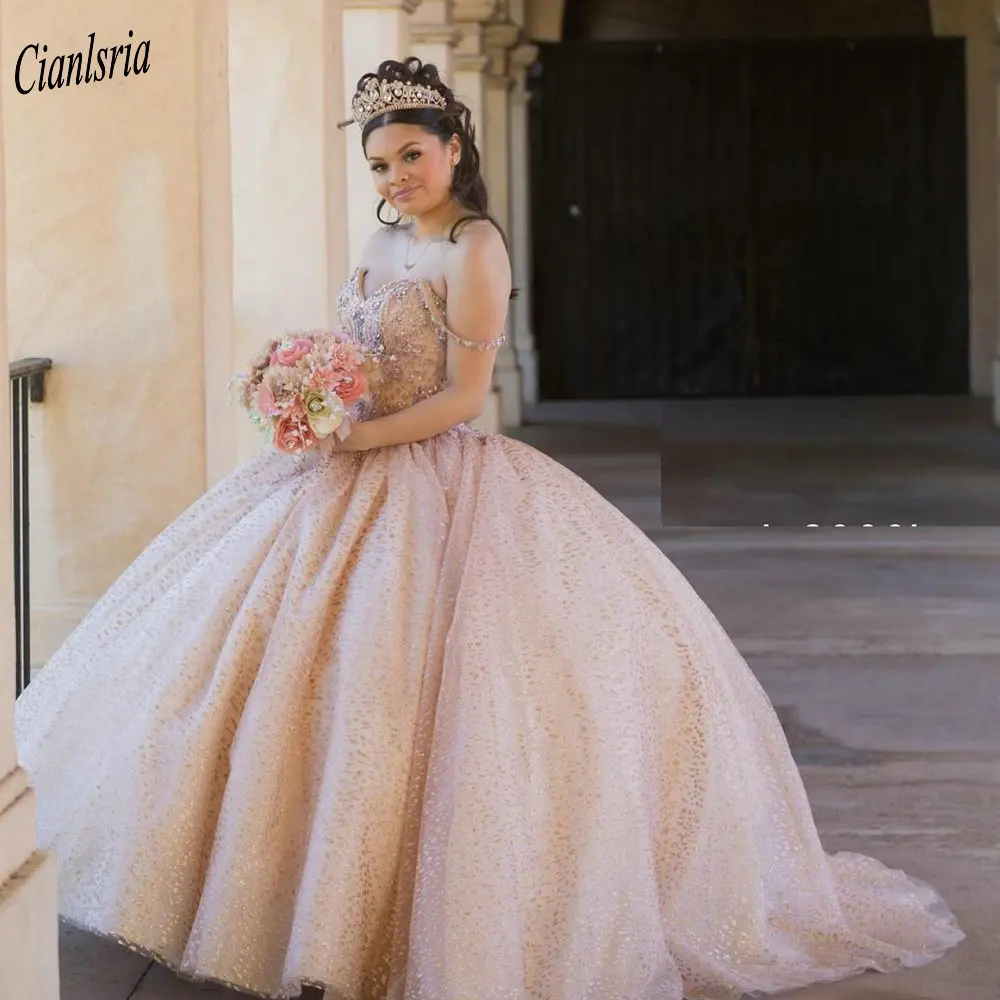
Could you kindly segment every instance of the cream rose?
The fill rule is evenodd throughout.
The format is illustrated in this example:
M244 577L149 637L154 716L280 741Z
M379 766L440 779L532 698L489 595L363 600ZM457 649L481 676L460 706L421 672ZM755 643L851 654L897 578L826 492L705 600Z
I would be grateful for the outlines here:
M316 390L307 390L303 395L303 404L309 425L314 433L319 438L325 437L336 431L343 421L346 414L346 409L342 401L334 394Z

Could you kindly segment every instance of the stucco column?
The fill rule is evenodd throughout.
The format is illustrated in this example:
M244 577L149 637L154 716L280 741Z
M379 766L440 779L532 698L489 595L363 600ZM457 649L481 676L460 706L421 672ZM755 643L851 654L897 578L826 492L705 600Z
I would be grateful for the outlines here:
M995 425L1000 426L1000 160L997 156L996 138L994 139L993 158L993 198L984 199L993 209L994 236L991 245L995 267L991 275L990 289L993 293L992 300L993 314L997 319L994 329L994 352L992 364L992 390L993 418ZM994 44L993 55L995 68L991 90L993 101L993 119L998 135L1000 135L1000 50ZM975 351L975 341L971 347Z
M488 61L486 69L484 121L484 172L490 195L492 212L510 238L511 233L510 192L511 116L511 89L514 83L509 73L509 51L519 37L520 29L512 23L490 23L484 29L484 43ZM500 391L501 422L504 427L516 427L522 423L521 377L512 337L513 315L508 313L508 340L498 353L493 382ZM512 256L517 252L511 243L512 268L516 266Z
M966 34L967 149L968 225L970 280L969 314L970 318L969 356L972 394L980 397L992 395L995 422L1000 423L1000 266L1000 158L998 154L1000 101L997 96L1000 83L1000 50L997 46L995 24L977 5L965 4L951 13L949 34ZM938 8L943 28L947 25L943 11Z
M381 62L390 59L402 60L410 55L410 16L418 8L419 0L343 0L341 17L343 120L351 116L350 103L359 78L367 72L373 72ZM358 127L352 125L346 129L345 165L347 209L348 255L351 267L356 266L367 240L378 225L375 214L378 198L373 187L371 175L362 153Z
M488 58L485 81L484 137L485 153L484 173L489 187L492 212L507 231L510 225L509 201L510 197L510 134L510 95L514 82L509 72L509 50L518 39L519 29L513 24L489 24L484 31L484 41Z
M970 363L973 396L992 395L993 422L1000 426L1000 46L997 41L1000 30L1000 0L993 0L991 18L977 4L959 4L956 10L953 3L934 2L936 28L947 34L966 34L967 150L968 178L970 282Z
M485 175L486 160L484 119L485 97L485 82L484 73L489 60L482 50L482 27L476 19L492 9L492 4L477 3L473 5L465 4L455 8L454 14L456 25L461 30L461 38L453 62L453 90L457 98L469 107L476 132L476 143L480 152ZM494 375L494 388L487 399L483 414L472 425L491 434L502 431L501 406L501 394ZM497 368L501 364L498 351Z
M508 178L507 94L509 87L503 57L509 31L516 37L517 29L510 25L490 23L497 6L489 0L457 0L453 9L453 18L462 35L454 61L454 91L471 109L482 161L484 179L489 192L491 212L507 230ZM494 388L489 401L489 409L476 425L492 431L518 425L520 421L520 379L512 346L509 341L498 351L494 373Z
M997 151L1000 146L1000 53L996 41L1000 20L1000 0L987 4L972 3L967 0L931 0L931 11L935 36L965 37L967 151L969 287L969 363L972 395L980 397L992 395L995 421L1000 425L1000 158Z
M988 176L992 197L983 200L992 209L991 246L994 252L990 291L992 291L991 302L994 308L994 353L992 367L992 395L994 423L1000 427L1000 154L1000 76L1000 0L992 0L992 18L988 34L989 46L990 85L987 99L990 128L988 132L989 150L983 152L983 161L991 166L991 172ZM976 204L972 196L969 204Z
M510 157L509 212L514 284L520 291L513 304L512 330L514 351L520 373L522 404L533 405L538 401L538 357L532 328L530 178L528 102L529 96L526 85L527 70L537 58L537 46L523 44L514 49L509 56L513 83L510 107Z
M485 71L489 62L486 54L483 22L493 15L494 5L493 0L456 0L452 10L452 21L461 34L453 62L454 80L453 89L458 97L470 108L477 131L477 144L485 157L484 145Z
M233 246L229 80L229 0L218 0L198 6L199 73L198 84L202 306L202 338L205 408L205 487L210 488L238 465L237 428L246 418L226 400L228 381L246 359L238 357L235 342L233 284Z
M348 272L347 205L345 194L345 146L351 139L336 126L345 117L341 57L341 4L336 0L229 0L230 20L229 55L233 256L234 343L240 366L267 338L288 331L332 326L336 321L336 295ZM265 447L246 419L238 421L238 449L241 460Z
M436 66L443 80L451 86L453 82L455 49L461 38L461 33L451 21L451 0L424 0L412 19L410 28L411 36L410 54L416 57L426 64L430 63Z
M0 943L0 997L59 1000L57 889L58 869L54 856L36 849L36 800L25 771L18 766L14 735L14 652L13 551L11 493L10 382L4 377L0 391L0 535L0 741ZM4 283L0 283L0 356L7 359L7 308ZM0 122L0 216L6 215L2 126ZM4 227L0 227L0 274L6 271Z

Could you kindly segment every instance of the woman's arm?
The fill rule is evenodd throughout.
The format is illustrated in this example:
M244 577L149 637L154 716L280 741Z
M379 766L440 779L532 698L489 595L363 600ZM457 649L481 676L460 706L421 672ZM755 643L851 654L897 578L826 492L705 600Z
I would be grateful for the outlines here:
M424 440L480 415L490 390L496 350L465 346L448 336L447 353L447 385L436 394L398 412L359 423L336 449L342 451L359 451ZM480 343L498 338L504 329L511 286L510 265L502 239L491 223L469 225L451 258L446 275L447 288L446 321L450 330L464 340Z

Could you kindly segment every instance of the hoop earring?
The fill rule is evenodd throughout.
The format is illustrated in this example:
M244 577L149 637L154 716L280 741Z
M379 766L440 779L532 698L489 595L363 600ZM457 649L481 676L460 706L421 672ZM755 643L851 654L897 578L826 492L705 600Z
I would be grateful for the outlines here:
M402 218L402 214L397 212L397 218L394 220L386 220L382 218L381 213L382 209L387 205L387 201L385 199L381 199L376 210L376 216L378 221L383 225L389 227L393 227L397 226Z

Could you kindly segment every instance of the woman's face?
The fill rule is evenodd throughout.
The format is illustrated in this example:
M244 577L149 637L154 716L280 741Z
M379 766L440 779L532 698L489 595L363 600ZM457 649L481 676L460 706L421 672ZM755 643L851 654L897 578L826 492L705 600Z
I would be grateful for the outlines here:
M439 207L451 198L451 185L453 170L460 154L460 147L456 136L446 143L419 125L393 123L375 129L366 140L365 151L378 194L403 215L418 216Z

